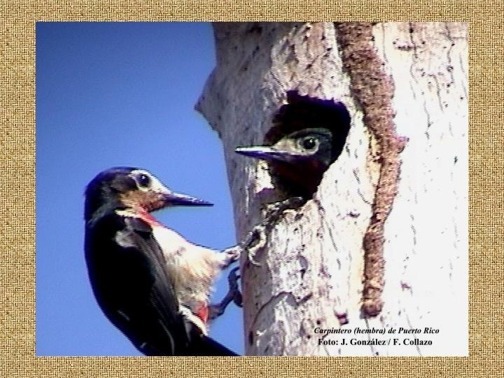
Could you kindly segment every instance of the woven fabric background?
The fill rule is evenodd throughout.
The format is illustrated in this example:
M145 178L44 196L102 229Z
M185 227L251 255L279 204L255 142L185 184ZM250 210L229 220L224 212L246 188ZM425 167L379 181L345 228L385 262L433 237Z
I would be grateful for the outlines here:
M2 219L0 230L0 377L56 377L71 376L116 377L175 376L202 377L211 376L230 377L238 375L272 377L316 376L361 377L368 376L439 377L500 376L504 370L504 321L503 204L504 135L502 131L504 47L502 29L503 1L378 0L365 3L357 0L335 1L265 0L250 2L233 0L153 1L130 0L88 1L50 1L0 0L0 122L0 212ZM35 328L35 37L35 21L70 21L94 21L243 20L299 21L303 20L354 21L466 21L470 23L470 261L470 358L257 358L38 358L34 356Z

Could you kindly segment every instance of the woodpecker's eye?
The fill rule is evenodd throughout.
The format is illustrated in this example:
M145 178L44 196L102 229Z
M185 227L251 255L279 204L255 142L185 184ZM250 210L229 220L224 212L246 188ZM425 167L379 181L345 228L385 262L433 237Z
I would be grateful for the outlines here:
M137 176L137 182L139 186L143 188L147 188L149 187L151 183L151 179L148 175L144 174L141 174Z
M301 141L301 145L304 149L311 150L317 147L318 145L318 141L316 138L312 137L307 137Z

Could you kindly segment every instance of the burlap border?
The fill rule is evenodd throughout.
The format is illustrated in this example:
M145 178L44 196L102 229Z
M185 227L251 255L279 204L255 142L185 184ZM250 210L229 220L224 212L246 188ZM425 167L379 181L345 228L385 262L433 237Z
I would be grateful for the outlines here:
M503 115L503 49L502 20L504 1L383 0L363 2L358 0L318 1L303 2L299 0L282 1L266 0L249 2L227 0L159 1L44 1L0 0L1 93L0 176L1 205L0 258L0 377L108 376L112 377L177 376L275 376L282 377L305 376L401 376L405 377L464 376L500 376L504 370L502 347L504 343L503 288L503 189L504 135L501 131ZM35 324L35 153L35 21L49 21L188 20L273 20L323 20L466 21L470 23L470 262L470 358L213 358L38 358L34 356Z

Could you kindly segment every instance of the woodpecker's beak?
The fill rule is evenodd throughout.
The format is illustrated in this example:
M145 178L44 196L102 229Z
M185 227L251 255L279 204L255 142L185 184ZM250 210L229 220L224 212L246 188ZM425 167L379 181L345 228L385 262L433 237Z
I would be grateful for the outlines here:
M163 200L165 206L213 206L213 204L209 202L187 195L173 192L169 192L163 193Z
M242 155L250 157L268 161L282 161L292 163L297 161L300 157L304 156L298 152L294 151L279 150L273 147L267 146L252 146L250 147L239 147L235 149L235 152Z

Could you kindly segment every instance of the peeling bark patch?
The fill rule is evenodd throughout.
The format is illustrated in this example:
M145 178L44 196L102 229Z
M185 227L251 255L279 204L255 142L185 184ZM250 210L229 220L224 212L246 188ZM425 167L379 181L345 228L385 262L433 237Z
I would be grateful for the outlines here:
M391 210L397 192L401 161L399 155L404 148L406 140L396 135L395 126L393 121L394 115L391 99L394 93L394 85L391 78L387 76L383 70L384 63L377 54L373 44L372 23L336 23L337 38L345 71L349 74L351 82L351 89L356 101L363 111L364 117L364 123L378 143L378 161L381 166L372 209L372 215L363 240L364 256L364 281L363 286L362 309L365 316L369 317L376 316L381 312L383 305L381 296L384 285L384 224Z
M341 313L335 312L335 314L341 326L348 324L349 322L347 313Z
M280 201L269 205L266 210L263 221L251 231L240 245L243 250L247 250L247 263L257 266L262 266L256 259L258 257L259 251L263 251L267 243L268 236L273 228L282 218L284 212L288 209L297 209L304 203L303 199L298 197L292 197L282 201Z

